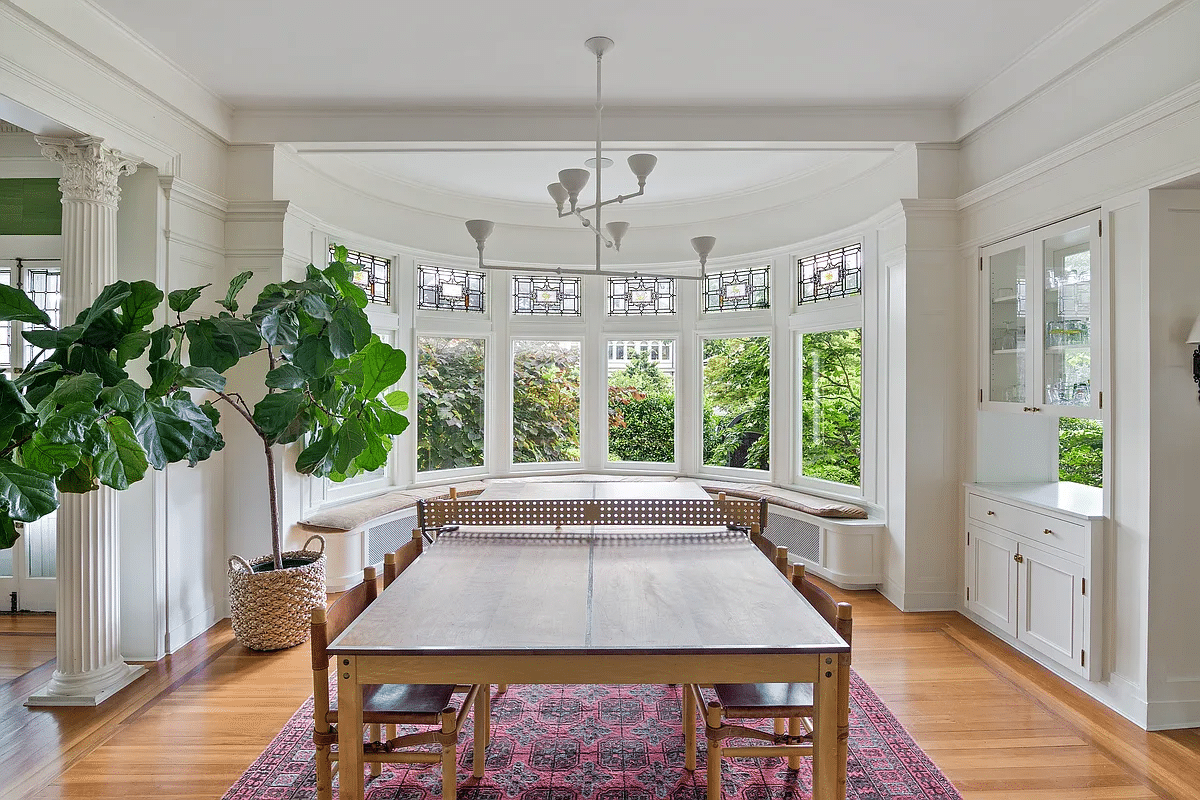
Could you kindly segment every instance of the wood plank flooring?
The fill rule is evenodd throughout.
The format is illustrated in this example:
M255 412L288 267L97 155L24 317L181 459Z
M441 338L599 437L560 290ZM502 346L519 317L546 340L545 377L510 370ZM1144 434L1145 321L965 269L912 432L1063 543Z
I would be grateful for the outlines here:
M833 592L855 604L855 666L967 800L1195 800L1200 797L1200 730L1149 734L1101 706L955 613L901 614L875 592ZM257 756L312 691L307 646L270 654L250 652L235 642L226 620L173 656L149 666L151 673L97 709L30 710L20 704L52 674L52 661L10 680L2 677L53 653L52 624L44 617L0 617L0 800L80 798L106 800L219 798Z

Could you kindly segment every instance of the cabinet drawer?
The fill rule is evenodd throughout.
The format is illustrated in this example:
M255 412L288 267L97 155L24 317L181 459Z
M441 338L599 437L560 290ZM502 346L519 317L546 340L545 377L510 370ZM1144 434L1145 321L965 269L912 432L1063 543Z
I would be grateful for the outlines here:
M1082 557L1088 552L1090 531L1089 526L1060 519L998 501L982 495L970 494L968 498L968 516L977 522L1029 539L1042 546L1052 547L1077 556Z

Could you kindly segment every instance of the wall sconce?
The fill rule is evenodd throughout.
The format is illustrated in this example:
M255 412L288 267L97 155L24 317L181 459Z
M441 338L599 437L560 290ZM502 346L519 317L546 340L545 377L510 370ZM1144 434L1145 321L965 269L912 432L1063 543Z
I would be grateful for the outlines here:
M1198 316L1187 339L1187 343L1197 345L1193 355L1193 377L1199 388L1200 386L1200 316Z

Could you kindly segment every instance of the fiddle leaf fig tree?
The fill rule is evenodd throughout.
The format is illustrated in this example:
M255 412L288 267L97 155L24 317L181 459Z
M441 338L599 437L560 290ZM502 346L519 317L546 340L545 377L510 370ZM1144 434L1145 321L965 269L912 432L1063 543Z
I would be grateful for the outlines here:
M406 354L373 335L366 312L367 294L353 282L345 248L336 248L335 259L323 271L310 264L304 280L266 285L250 311L239 314L238 295L253 273L242 273L234 278L216 316L183 322L190 364L190 380L204 384L238 412L264 444L271 514L274 569L282 569L280 525L278 516L277 473L273 445L303 441L296 463L297 472L339 481L385 466L394 437L407 429L408 394L389 390L406 372ZM253 405L237 392L227 391L221 374L247 355L262 349L267 357L266 394ZM183 312L198 298L199 289L171 295L171 308ZM157 336L175 336L177 328Z
M168 325L152 334L149 330L165 295L150 281L116 282L104 288L95 301L68 326L55 329L48 315L18 288L0 284L0 321L17 321L38 327L22 331L23 339L38 350L25 371L14 379L0 374L0 548L11 547L18 537L15 522L33 522L57 509L59 493L86 493L102 484L121 491L142 478L150 467L161 469L170 463L186 461L193 466L223 447L224 441L215 427L220 415L210 402L196 403L187 388L207 388L181 365L182 329ZM150 363L150 381L133 379L126 368L156 343L159 351Z

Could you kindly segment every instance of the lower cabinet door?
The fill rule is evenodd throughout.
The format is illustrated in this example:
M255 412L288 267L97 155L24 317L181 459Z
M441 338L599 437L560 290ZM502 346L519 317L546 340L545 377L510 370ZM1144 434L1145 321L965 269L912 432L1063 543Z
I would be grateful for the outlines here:
M1013 539L988 531L972 528L969 532L969 543L967 549L968 581L970 596L966 604L970 610L1011 636L1017 636L1017 610L1018 606L1016 561L1017 545Z
M1020 557L1017 586L1019 612L1017 634L1018 639L1079 674L1086 674L1085 657L1083 653L1085 606L1082 592L1084 568L1081 563L1027 543L1021 543L1018 548Z

